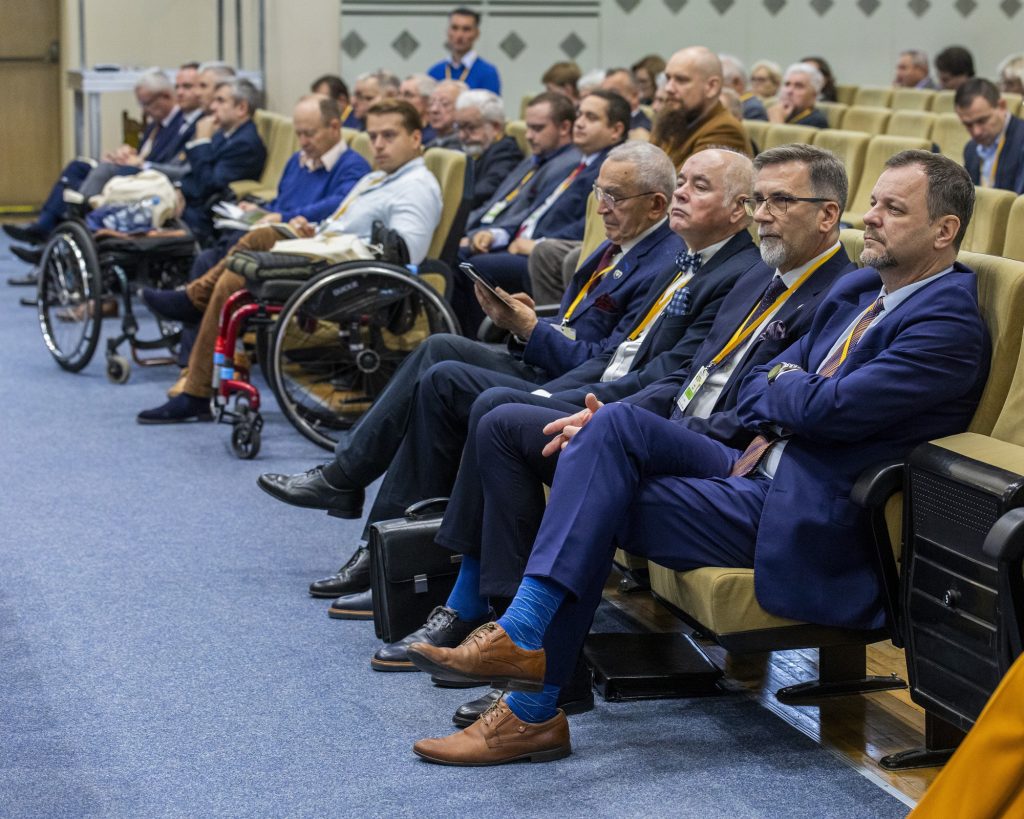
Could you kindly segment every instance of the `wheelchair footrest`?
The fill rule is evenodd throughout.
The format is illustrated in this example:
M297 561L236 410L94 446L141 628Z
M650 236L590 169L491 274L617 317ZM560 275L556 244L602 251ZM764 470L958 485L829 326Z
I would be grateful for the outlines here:
M584 656L594 670L595 686L606 701L693 697L722 694L717 684L723 673L689 636L677 633L600 633L589 635L584 646Z

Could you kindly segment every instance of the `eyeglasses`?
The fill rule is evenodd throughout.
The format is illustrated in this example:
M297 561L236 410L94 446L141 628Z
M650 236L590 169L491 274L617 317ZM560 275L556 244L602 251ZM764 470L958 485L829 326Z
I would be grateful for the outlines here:
M599 204L604 204L608 209L613 209L618 205L625 201L657 193L652 191L627 196L617 197L607 192L595 184L592 189L595 196Z
M749 216L753 217L757 210L763 205L769 215L782 215L786 214L791 204L797 202L825 203L835 201L827 198L813 197L797 197L785 194L773 194L767 197L756 195L745 200L744 205L746 211Z

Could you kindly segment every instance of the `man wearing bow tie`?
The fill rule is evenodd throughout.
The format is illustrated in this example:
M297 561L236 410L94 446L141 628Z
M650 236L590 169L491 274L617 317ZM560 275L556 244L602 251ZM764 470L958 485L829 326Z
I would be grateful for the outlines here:
M474 593L453 594L448 605L462 617L479 613L479 600L515 594L531 551L532 538L545 507L539 477L549 481L558 458L540 455L550 437L545 425L560 423L568 437L604 402L620 401L637 404L663 417L685 417L682 424L701 431L711 430L742 448L750 439L735 415L736 391L748 371L777 355L808 330L816 307L838 276L853 267L839 243L838 220L848 194L844 165L832 154L809 146L791 145L764 152L753 161L755 199L742 198L758 224L761 243L760 259L749 242L750 261L736 272L735 284L721 295L710 325L673 316L674 304L698 301L695 282L715 269L732 248L749 243L745 218L734 225L735 233L725 243L708 241L709 208L723 196L715 184L727 174L715 161L740 155L711 149L699 152L683 164L671 213L672 222L702 260L697 277L675 294L628 366L628 346L596 358L544 386L545 394L497 387L481 394L473 405L463 460L437 542L462 554L466 575L476 571ZM494 690L457 711L459 724L493 704L500 693ZM570 679L558 706L576 709L577 697L588 688ZM672 400L689 387L694 394L684 413ZM496 446L505 454L483 471L477 467ZM495 504L493 475L506 487L502 504ZM752 201L771 195L768 207L752 208ZM451 640L436 639L437 645L451 645ZM699 389L690 385L702 373Z
M955 260L973 210L974 188L966 171L941 155L909 150L892 157L876 183L865 219L864 268L845 274L822 301L805 336L770 361L752 370L738 387L737 417L748 436L747 448L696 431L682 420L711 378L692 379L676 400L680 423L622 401L598 409L577 436L561 424L551 425L548 452L562 451L555 471L523 449L552 487L549 505L532 523L515 508L516 532L531 539L532 552L512 603L498 622L485 624L455 650L414 643L407 652L419 668L449 682L491 681L514 689L483 718L459 734L418 742L413 751L432 762L463 765L496 764L520 759L553 760L571 754L568 725L556 703L560 686L568 679L600 598L616 544L677 571L712 566L755 568L758 603L775 615L836 627L871 629L885 626L882 588L870 555L873 548L867 516L848 497L862 470L884 460L904 457L919 443L966 429L989 374L990 341L979 311L975 275ZM766 252L782 258L783 243L774 238L779 217L810 209L826 222L836 221L845 203L818 178L803 186L783 165L770 181L759 174L753 205ZM517 448L497 409L481 422L480 433L497 446L481 446L478 455L503 482L502 507L513 506L508 487L516 484L501 456ZM484 533L500 524L488 513Z
M499 74L495 66L480 58L473 47L480 34L480 15L471 9L460 7L450 12L447 33L447 47L451 55L449 59L441 60L428 70L428 75L439 81L452 80L464 82L469 88L489 90L499 95L501 94L501 83Z

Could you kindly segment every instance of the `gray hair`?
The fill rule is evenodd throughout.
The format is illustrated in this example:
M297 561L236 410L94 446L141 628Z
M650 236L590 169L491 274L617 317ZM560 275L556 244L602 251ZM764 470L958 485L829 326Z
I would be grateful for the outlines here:
M606 69L594 69L582 75L577 81L577 89L581 97L587 93L601 86L607 74Z
M146 71L139 77L134 86L136 90L144 90L156 94L164 93L169 94L173 94L174 90L174 85L163 71L155 68Z
M490 91L482 89L473 89L462 92L457 99L455 107L457 111L476 107L484 121L503 126L505 122L505 113L502 100L498 95Z
M381 69L373 72L366 72L361 74L356 77L356 83L370 79L377 81L382 96L397 96L400 88L400 82L397 76L385 70Z
M997 69L997 75L1001 81L1006 77L1013 78L1024 84L1024 54L1011 54L1001 61Z
M845 167L840 159L830 151L809 145L795 143L766 150L757 155L753 161L753 169L759 172L762 168L773 165L788 163L798 163L807 166L812 195L837 202L841 210L845 209L848 195L848 179Z
M415 80L418 94L424 99L428 98L433 91L437 84L437 80L425 74L418 73L407 76L406 80Z
M216 81L219 82L229 80L236 76L236 70L230 65L221 61L208 61L200 64L198 70L201 74L208 71L213 73Z
M747 84L748 78L744 64L735 56L723 53L718 55L722 65L723 81L725 85L731 85L737 80L741 81L745 88Z
M763 68L767 70L776 84L781 83L782 75L781 67L776 63L770 60L762 59L754 63L751 68L751 75L759 68Z
M900 52L900 56L910 56L913 66L929 71L930 69L929 57L925 51L918 49L907 49Z
M246 103L249 115L252 116L261 104L261 92L250 80L240 78L218 83L216 88L227 87L232 99L236 104L242 102Z
M637 140L629 140L615 147L607 154L606 160L633 164L635 170L633 177L639 187L645 191L663 193L669 202L674 192L676 171L672 161L663 150L648 142Z
M954 215L960 220L960 227L952 245L958 250L963 240L973 213L976 195L974 184L964 167L942 155L920 150L905 150L894 155L885 164L886 169L920 164L925 173L928 181L927 199L928 217L932 222L946 215Z
M794 73L802 73L807 76L816 93L820 93L825 83L824 77L818 68L811 63L805 62L799 62L791 65L786 69L783 79Z

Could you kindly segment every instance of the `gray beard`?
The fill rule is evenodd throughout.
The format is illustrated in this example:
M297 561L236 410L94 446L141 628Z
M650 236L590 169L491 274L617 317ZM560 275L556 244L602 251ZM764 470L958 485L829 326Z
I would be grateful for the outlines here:
M770 267L778 269L782 267L788 259L788 250L781 240L774 238L770 238L766 243L763 239L760 248L760 254L764 263Z
M889 251L877 252L863 251L860 258L861 265L867 267L871 267L879 271L896 267L898 263L897 259Z

